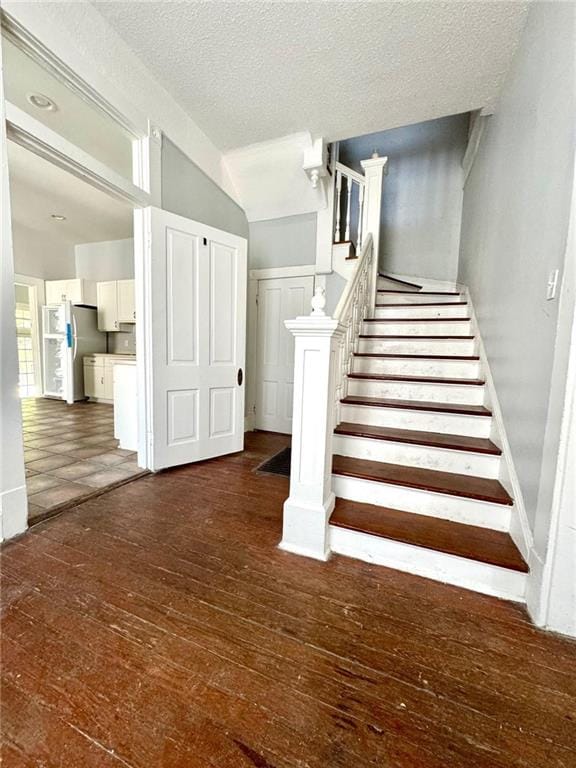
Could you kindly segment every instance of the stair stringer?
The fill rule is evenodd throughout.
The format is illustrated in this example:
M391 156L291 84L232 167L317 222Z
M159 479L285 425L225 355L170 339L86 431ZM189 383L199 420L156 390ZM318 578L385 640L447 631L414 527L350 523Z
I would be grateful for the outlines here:
M498 479L514 500L512 511L509 533L526 562L532 562L533 548L533 536L528 520L523 496L518 476L516 472L504 421L481 332L472 298L468 287L461 284L462 295L468 301L472 326L472 332L477 338L477 353L480 358L480 365L485 381L485 406L491 409L493 418L490 439L501 448L502 452L499 475Z

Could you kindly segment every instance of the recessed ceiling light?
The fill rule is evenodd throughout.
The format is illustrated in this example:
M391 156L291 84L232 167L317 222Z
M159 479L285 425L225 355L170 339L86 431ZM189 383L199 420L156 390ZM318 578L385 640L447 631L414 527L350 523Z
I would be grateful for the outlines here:
M57 221L65 221L67 217L63 215L55 214L51 214L51 218Z
M54 101L48 97L39 93L35 92L33 93L29 93L26 97L29 103L35 107L44 111L56 111L58 107Z

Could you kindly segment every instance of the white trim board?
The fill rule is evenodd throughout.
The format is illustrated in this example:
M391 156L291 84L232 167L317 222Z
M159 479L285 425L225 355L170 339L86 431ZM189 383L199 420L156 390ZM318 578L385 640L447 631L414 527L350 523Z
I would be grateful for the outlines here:
M270 279L296 277L316 275L316 268L314 264L308 265L282 267L253 269L249 270L249 279L259 281L259 280Z

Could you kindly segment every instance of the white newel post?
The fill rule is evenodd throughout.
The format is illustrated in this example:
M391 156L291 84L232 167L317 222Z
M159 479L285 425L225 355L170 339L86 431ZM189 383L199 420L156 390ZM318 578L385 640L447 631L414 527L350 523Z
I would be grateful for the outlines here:
M313 298L313 311L311 315L298 317L285 323L286 327L295 337L294 397L290 494L283 507L283 533L280 547L284 550L322 560L329 557L328 522L334 507L335 499L332 489L332 437L334 425L334 392L335 358L340 336L343 330L337 321L324 315L323 288Z
M371 291L372 295L369 303L370 311L373 314L376 298L377 283L379 260L379 244L382 198L383 179L388 159L387 157L373 157L361 162L365 177L364 212L364 223L363 232L372 234L374 251L372 268Z

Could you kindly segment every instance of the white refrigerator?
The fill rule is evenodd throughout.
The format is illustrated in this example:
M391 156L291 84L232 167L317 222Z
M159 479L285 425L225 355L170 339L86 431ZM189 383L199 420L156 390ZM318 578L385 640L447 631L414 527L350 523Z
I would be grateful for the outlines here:
M97 310L93 308L76 306L67 301L62 303L42 307L43 338L43 366L44 396L62 399L70 404L85 397L83 375L83 356L106 351L106 334L97 330Z

